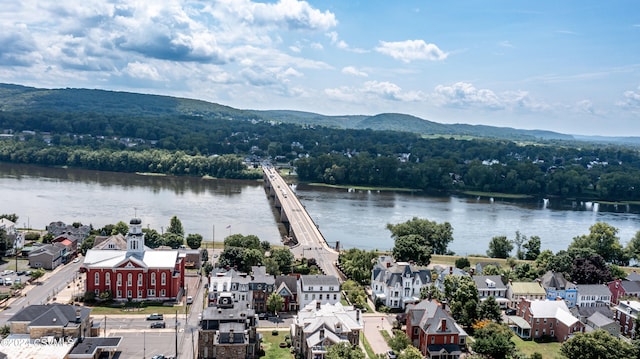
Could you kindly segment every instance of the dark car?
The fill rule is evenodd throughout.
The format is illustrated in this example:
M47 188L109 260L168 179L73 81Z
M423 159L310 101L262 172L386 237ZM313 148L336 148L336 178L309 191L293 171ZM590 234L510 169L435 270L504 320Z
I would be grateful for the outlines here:
M159 322L155 322L150 325L150 328L165 328L166 326L165 322L163 321Z
M154 313L147 316L147 320L163 320L163 314Z
M259 313L258 316L259 319L262 320L266 320L268 318L268 314L266 313Z
M510 308L508 309L506 309L505 312L506 315L511 316L516 315L516 309Z

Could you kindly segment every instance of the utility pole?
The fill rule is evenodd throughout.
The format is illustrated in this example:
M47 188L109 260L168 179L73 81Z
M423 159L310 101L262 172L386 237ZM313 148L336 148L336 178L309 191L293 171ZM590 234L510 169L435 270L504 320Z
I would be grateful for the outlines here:
M175 359L178 359L178 312L176 309L175 322Z
M104 337L106 337L107 325L107 317L105 314L104 319Z

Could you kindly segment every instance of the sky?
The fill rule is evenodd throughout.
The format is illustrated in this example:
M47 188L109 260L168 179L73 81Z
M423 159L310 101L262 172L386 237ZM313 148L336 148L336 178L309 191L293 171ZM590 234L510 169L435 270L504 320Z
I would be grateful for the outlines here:
M640 3L636 0L440 1L336 0L308 1L286 0L262 1L240 0L20 0L2 0L0 15L0 82L47 88L85 88L148 93L199 99L243 109L308 111L329 115L371 115L390 112L405 113L438 123L460 123L547 130L573 134L619 136L640 136Z

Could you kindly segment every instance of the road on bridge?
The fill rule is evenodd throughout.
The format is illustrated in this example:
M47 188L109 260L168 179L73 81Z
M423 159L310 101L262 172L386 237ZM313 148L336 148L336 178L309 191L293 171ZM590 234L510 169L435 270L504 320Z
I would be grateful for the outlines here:
M290 231L299 243L291 248L296 258L315 258L318 264L325 274L342 278L335 266L338 256L338 252L329 246L322 235L317 226L295 194L286 182L273 167L267 166L263 166L263 170L275 193L290 224Z

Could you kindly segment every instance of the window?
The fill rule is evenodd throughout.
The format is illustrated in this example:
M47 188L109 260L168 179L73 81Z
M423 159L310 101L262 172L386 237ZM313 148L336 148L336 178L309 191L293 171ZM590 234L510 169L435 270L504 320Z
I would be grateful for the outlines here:
M137 290L137 298L141 298L143 297L142 290L138 289L140 290Z
M337 300L337 294L335 294L334 293L333 298L334 301Z
M431 344L434 344L435 342L435 336L431 336Z
M414 327L413 332L414 335L418 335L419 333L419 327Z
M138 281L137 286L141 287L142 286L143 276L141 273L139 274L138 275Z
M123 274L119 273L117 275L117 285L120 286L122 285L122 275Z
M161 285L166 285L166 273L162 273L161 276Z
M323 287L321 285L319 288L319 291L323 291Z
M122 290L117 290L117 298L122 298Z
M305 293L304 299L306 300L304 301L308 300L308 294Z
M132 275L130 272L127 276L127 286L132 286Z
M94 292L95 296L99 296L99 292L100 293L98 289L95 289Z
M151 285L155 285L156 283L156 273L154 272L155 273L151 273Z
M94 283L95 285L99 285L100 283L99 273L97 272L96 271L94 278Z
M148 297L155 297L155 289L148 289L147 294Z
M322 300L323 298L323 294L319 294L319 300Z
M132 298L132 292L129 288L129 290L127 290L127 298Z
M108 272L106 273L105 274L105 282L106 286L110 286L110 273Z
M161 295L161 297L166 297L166 290L164 289L162 289L160 293Z

